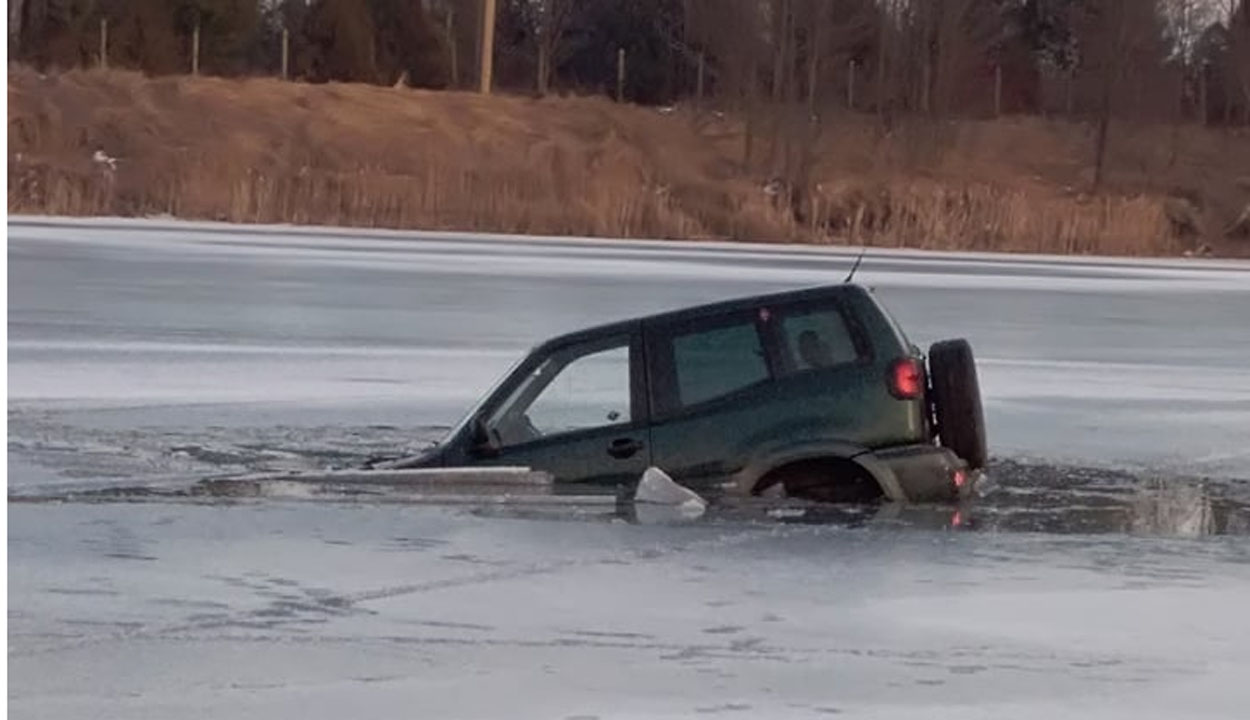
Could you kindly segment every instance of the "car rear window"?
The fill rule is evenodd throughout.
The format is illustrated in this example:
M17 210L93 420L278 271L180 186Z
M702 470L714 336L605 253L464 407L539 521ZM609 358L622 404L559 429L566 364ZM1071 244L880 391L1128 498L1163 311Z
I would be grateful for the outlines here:
M770 375L761 340L754 322L748 318L740 322L675 335L672 339L673 359L678 406L684 408L720 398L768 379Z
M786 353L786 367L792 372L802 372L822 369L859 361L860 354L843 314L836 307L825 307L786 310L780 314L779 331Z

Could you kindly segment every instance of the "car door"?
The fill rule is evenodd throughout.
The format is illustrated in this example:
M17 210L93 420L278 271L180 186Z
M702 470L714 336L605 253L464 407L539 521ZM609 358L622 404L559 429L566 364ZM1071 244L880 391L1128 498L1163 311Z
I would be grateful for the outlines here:
M640 336L635 331L555 347L531 365L532 369L495 408L488 410L484 421L497 449L497 455L489 459L489 464L525 466L552 473L558 482L611 486L635 483L649 464L650 458Z
M679 482L701 491L709 490L743 467L749 456L752 437L776 422L766 411L776 362L765 347L767 308L750 308L716 315L651 323L645 329L651 386L652 434L652 462Z
M893 418L882 405L895 405L900 402L889 395L884 371L874 360L870 342L856 317L836 298L825 298L784 305L771 313L768 333L775 358L776 381L769 402L776 407L772 414L786 419L784 424L790 437L797 440L836 441L858 446L871 446L883 419Z
M765 305L715 316L650 325L645 331L650 368L652 413L652 463L685 484L699 490L711 490L745 467L755 454L769 447L805 441L854 441L870 404L870 390L884 383L874 373L863 334L837 301L826 299L812 302Z

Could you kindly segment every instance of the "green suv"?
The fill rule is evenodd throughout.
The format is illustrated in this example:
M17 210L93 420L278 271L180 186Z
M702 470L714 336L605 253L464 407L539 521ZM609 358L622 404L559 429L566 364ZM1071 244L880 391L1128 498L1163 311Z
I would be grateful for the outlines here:
M950 500L967 494L986 459L985 433L976 372L969 345L961 339L933 344L927 362L868 290L850 283L723 302L597 327L549 340L531 351L440 445L424 455L386 463L391 469L496 465L523 466L552 473L559 487L582 493L595 487L629 492L649 466L659 467L678 482L702 494L784 494L834 502Z

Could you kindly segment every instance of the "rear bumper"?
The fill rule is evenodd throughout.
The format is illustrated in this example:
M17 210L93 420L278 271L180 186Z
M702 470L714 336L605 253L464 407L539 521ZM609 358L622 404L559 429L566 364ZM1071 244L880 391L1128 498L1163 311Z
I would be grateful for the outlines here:
M874 475L888 500L900 502L938 502L958 500L972 493L978 474L968 468L966 463L947 448L925 444L887 448L857 455L853 459Z

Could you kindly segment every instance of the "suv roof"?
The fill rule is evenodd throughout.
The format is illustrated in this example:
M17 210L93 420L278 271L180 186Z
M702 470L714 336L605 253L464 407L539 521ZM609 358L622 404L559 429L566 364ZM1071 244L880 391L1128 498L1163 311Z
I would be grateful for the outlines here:
M553 337L534 346L535 351L582 341L618 332L627 332L640 323L674 320L723 313L752 308L764 303L787 303L867 293L864 287L854 283L841 283L833 285L822 285L795 290L775 292L736 298L632 318L596 326Z

